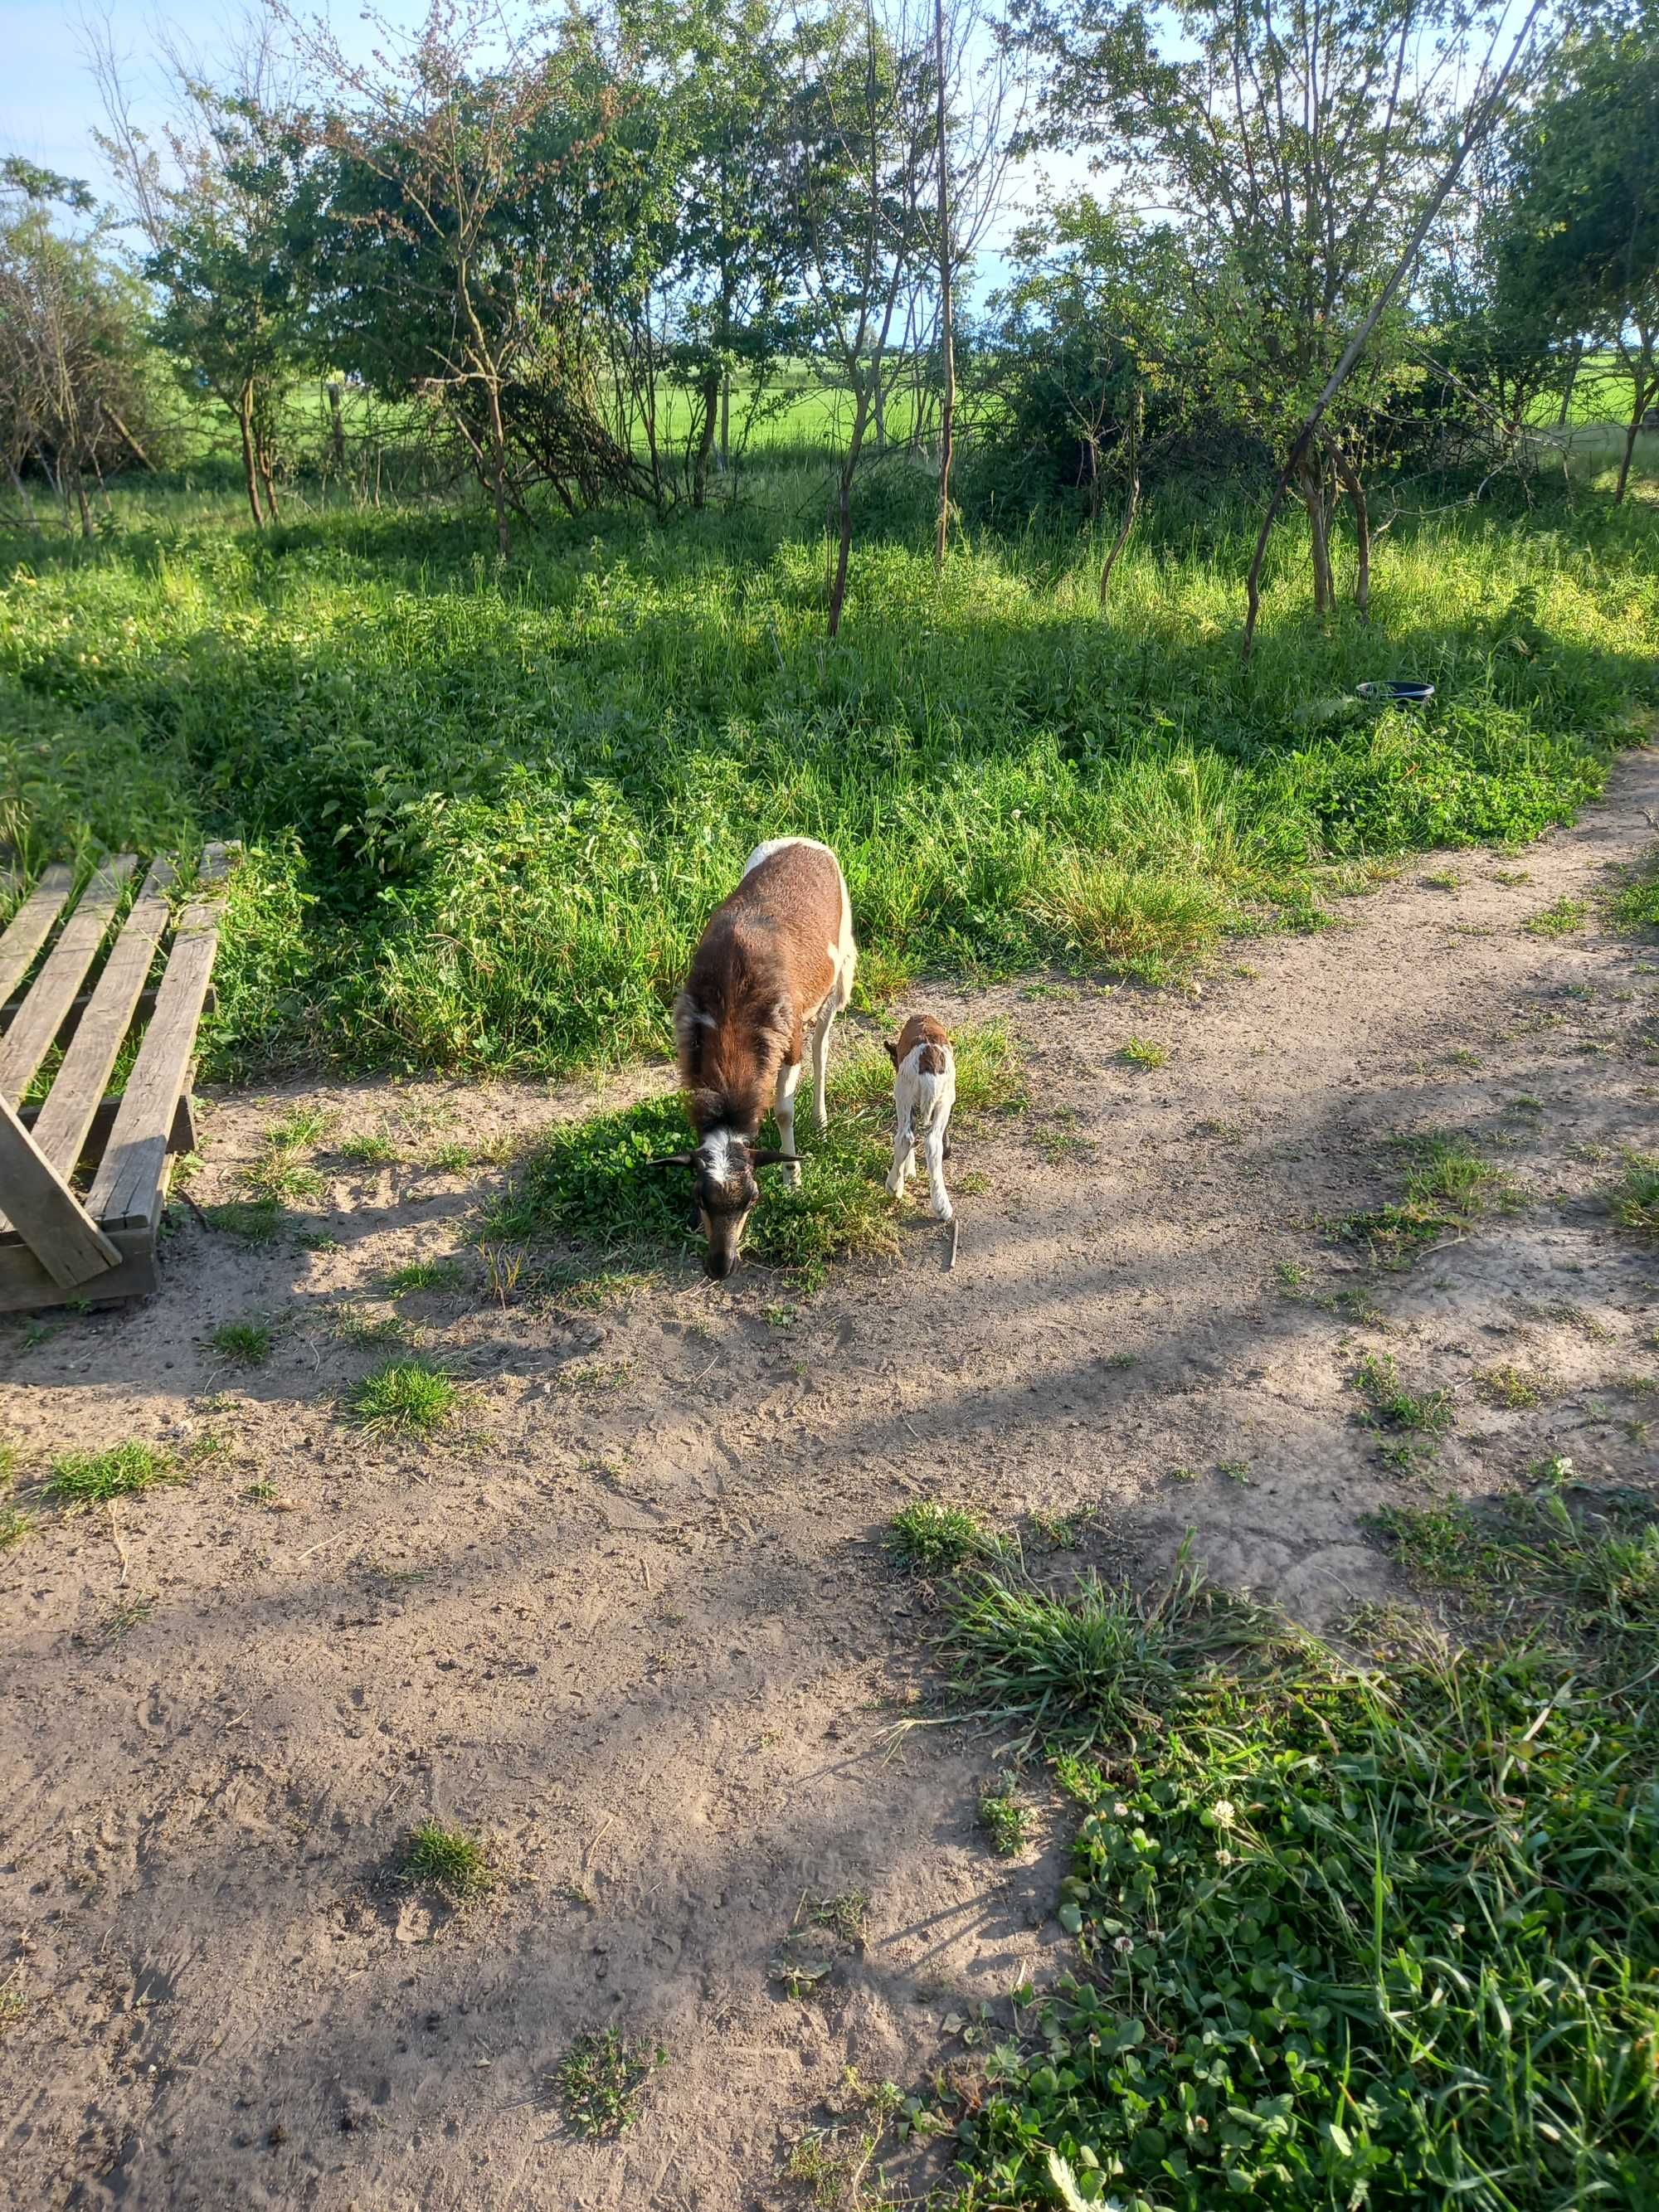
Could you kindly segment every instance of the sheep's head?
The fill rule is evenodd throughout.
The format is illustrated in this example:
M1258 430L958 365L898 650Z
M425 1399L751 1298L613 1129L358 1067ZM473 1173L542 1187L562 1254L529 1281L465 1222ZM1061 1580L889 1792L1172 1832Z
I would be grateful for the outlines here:
M757 1147L749 1139L726 1128L710 1130L694 1152L672 1155L651 1164L686 1168L694 1178L694 1208L690 1225L705 1237L704 1268L709 1278L720 1281L730 1275L738 1261L744 1234L760 1194L757 1170L791 1159L794 1156L778 1150Z

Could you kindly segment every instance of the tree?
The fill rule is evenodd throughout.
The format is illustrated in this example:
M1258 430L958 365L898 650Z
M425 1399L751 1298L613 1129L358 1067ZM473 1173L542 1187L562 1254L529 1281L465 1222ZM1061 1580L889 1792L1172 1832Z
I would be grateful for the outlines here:
M1200 315L1212 384L1227 411L1287 459L1269 507L1267 527L1288 488L1307 512L1315 609L1323 614L1334 601L1329 527L1339 492L1352 509L1357 544L1355 598L1364 611L1369 597L1369 519L1364 479L1373 422L1406 361L1410 327L1399 286L1420 240L1423 214L1445 183L1446 147L1465 147L1460 125L1475 109L1490 122L1484 75L1473 95L1459 96L1457 73L1468 51L1471 19L1453 0L1360 0L1339 9L1321 0L1189 0L1157 18L1113 0L1017 0L1016 22L1047 70L1042 108L1046 137L1121 166L1127 206L1170 214L1190 246L1190 295Z
M120 64L107 27L93 37L92 60L106 118L100 143L124 189L127 213L149 246L143 272L161 295L156 333L164 347L220 402L237 425L249 511L257 527L277 515L277 441L282 398L307 358L313 247L322 179L292 100L284 95L271 38L256 37L234 58L228 86L214 87L176 50L167 52L174 106L156 143L135 122Z
M351 61L326 26L295 27L295 37L319 99L309 128L334 167L319 251L319 319L332 359L391 399L416 395L431 404L491 500L498 554L511 556L511 515L525 515L530 484L548 484L571 509L611 493L659 491L654 464L642 468L623 434L605 427L608 404L626 400L628 364L605 356L642 293L636 278L651 250L637 185L657 188L645 139L623 129L636 106L584 17L511 26L491 0L432 0L424 22L409 36L375 19L381 41L368 62Z
M87 483L134 461L148 467L155 438L152 379L145 346L144 304L138 288L111 253L107 224L98 219L78 229L76 221L93 216L96 204L88 186L15 158L0 164L0 450L8 476L27 511L25 472L36 469L47 478L86 536L94 529Z
M1659 11L1649 0L1593 24L1556 50L1541 96L1520 119L1511 147L1512 213L1500 255L1499 293L1514 314L1543 323L1559 341L1581 348L1588 342L1615 351L1631 383L1631 399L1614 501L1626 497L1633 449L1644 415L1659 397Z
M1047 490L1081 492L1095 520L1115 480L1123 488L1120 528L1103 562L1098 598L1104 605L1112 572L1139 514L1143 472L1148 458L1176 443L1206 404L1196 315L1189 297L1189 244L1172 225L1147 223L1103 207L1088 192L1074 192L1016 233L1010 254L1015 281L993 297L981 374L995 394L999 443L1021 458ZM1203 416L1212 453L1228 432L1210 410Z
M835 480L830 520L832 552L827 597L827 633L837 635L845 600L853 528L852 489L872 422L880 439L886 404L905 365L904 341L912 346L931 256L927 204L936 124L930 74L931 23L903 0L878 18L874 0L864 0L860 9L809 22L799 18L791 152L794 215L804 238L800 337L827 382L846 392L853 407L847 443Z

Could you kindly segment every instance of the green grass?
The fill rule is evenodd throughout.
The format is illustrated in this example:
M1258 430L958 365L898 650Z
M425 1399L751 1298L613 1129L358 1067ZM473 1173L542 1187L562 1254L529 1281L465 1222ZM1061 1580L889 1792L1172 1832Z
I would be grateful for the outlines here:
M1656 847L1641 862L1626 872L1626 878L1610 902L1609 917L1614 927L1629 934L1659 929L1659 847Z
M385 1133L364 1133L344 1139L333 1148L336 1157L349 1164L363 1167L370 1167L392 1163L398 1158L397 1147Z
M451 1904L459 1905L482 1896L493 1884L494 1874L484 1848L461 1831L447 1829L434 1820L415 1826L408 1838L400 1864L401 1877L410 1885L434 1889Z
M484 1209L480 1232L487 1245L512 1247L562 1239L604 1267L623 1256L641 1264L688 1253L702 1244L690 1224L690 1184L684 1170L651 1169L649 1161L687 1147L689 1133L683 1104L671 1097L557 1127L524 1157L514 1180ZM899 1249L892 1203L884 1187L891 1147L873 1108L851 1111L831 1110L829 1129L820 1137L800 1115L796 1126L804 1171L798 1188L777 1168L761 1170L761 1200L750 1222L744 1249L750 1261L791 1272L805 1289L817 1285L831 1260L889 1256Z
M1413 1393L1401 1382L1393 1355L1369 1353L1360 1361L1352 1382L1365 1404L1367 1423L1378 1430L1408 1433L1425 1437L1443 1437L1455 1425L1450 1394L1443 1389Z
M988 1571L953 1605L943 1648L954 1662L953 1682L961 1698L1024 1751L1040 1740L1080 1755L1132 1739L1171 1698L1178 1683L1200 1678L1223 1658L1273 1642L1279 1627L1260 1607L1218 1591L1184 1565L1166 1590L1147 1607L1086 1572L1070 1595L1060 1595Z
M1029 1726L1070 1800L1077 1840L1055 1910L1075 1948L1073 1970L1015 1992L1014 2025L960 2087L935 2090L936 2124L951 2130L963 2206L1111 2203L1146 2212L1322 2212L1364 2205L1377 2212L1570 2212L1593 2205L1650 2208L1659 2163L1659 1746L1647 1674L1659 1656L1659 1549L1622 1531L1560 1531L1540 1565L1535 1535L1511 1554L1518 1588L1577 1643L1496 1642L1449 1653L1425 1630L1396 1620L1374 1659L1342 1656L1250 1607L1227 1650L1233 1603L1187 1572L1150 1602L1085 1583L1069 1599L985 1589L957 1601L948 1637L963 1698L1002 1727Z
M462 1263L451 1256L436 1260L411 1262L381 1277L380 1287L385 1295L393 1297L417 1291L450 1291L464 1286L467 1273Z
M256 1200L232 1200L204 1207L204 1217L211 1228L249 1243L265 1243L274 1241L289 1217L275 1197L263 1197Z
M1167 1048L1150 1041L1132 1037L1120 1048L1119 1058L1126 1063L1147 1070L1156 1070L1166 1065L1168 1059Z
M1032 1818L1031 1808L1022 1800L1013 1783L1006 1776L994 1788L985 1790L980 1796L977 1811L978 1822L996 1856L1006 1857L1017 1856L1029 1843Z
M1489 1404L1510 1410L1530 1410L1541 1403L1551 1388L1546 1378L1505 1362L1475 1374L1473 1380L1478 1391Z
M441 1370L419 1359L392 1359L377 1365L358 1383L347 1405L355 1423L371 1434L397 1433L430 1436L442 1428L453 1416L460 1394L453 1380Z
M1423 1249L1490 1212L1511 1208L1520 1202L1514 1179L1480 1155L1467 1135L1454 1133L1422 1134L1398 1139L1397 1148L1407 1162L1401 1200L1349 1216L1337 1224L1338 1233L1348 1240L1365 1242L1376 1259L1394 1267L1407 1263Z
M1209 956L1229 931L1307 921L1327 864L1482 840L1518 843L1571 815L1603 781L1607 746L1651 692L1659 616L1641 501L1616 515L1601 497L1488 498L1477 508L1412 490L1376 554L1372 621L1312 622L1297 532L1275 537L1257 656L1238 662L1239 591L1258 507L1202 476L1159 487L1098 611L1097 541L1058 519L988 517L966 529L935 577L926 479L887 468L865 482L843 635L823 639L822 463L775 454L744 476L743 501L664 526L643 512L542 517L501 571L470 501L367 511L299 489L286 523L258 538L240 520L233 487L118 483L97 542L84 547L0 532L0 817L29 866L103 842L152 849L213 830L244 836L204 1044L210 1076L333 1055L340 1068L436 1066L544 1077L665 1045L668 1004L699 927L759 837L791 829L826 836L844 860L871 985L932 973L983 977L1043 965L1168 978ZM1425 714L1361 709L1352 684L1407 664L1437 685Z
M1569 896L1564 896L1528 919L1522 926L1528 933L1540 937L1553 938L1575 933L1583 927L1589 916L1589 908L1586 902Z
M562 2057L553 2075L553 2089L568 2126L578 2136L593 2141L620 2136L634 2124L640 2096L654 2069L666 2063L666 2051L611 2027L579 2036Z
M210 1339L212 1348L230 1362L246 1368L260 1367L270 1358L275 1334L270 1323L253 1321L226 1322L213 1331Z
M28 1511L15 1507L0 1507L0 1551L6 1550L23 1540L32 1533L36 1517Z
M902 1509L889 1521L886 1534L887 1549L894 1562L907 1571L925 1576L939 1576L952 1572L969 1561L994 1556L1003 1548L1001 1540L968 1510L922 1499Z
M69 1507L101 1504L183 1479L170 1455L144 1442L132 1440L99 1452L73 1452L58 1456L52 1464L46 1494Z
M1618 1225L1646 1240L1659 1239L1659 1157L1634 1153L1628 1155L1624 1174L1609 1194L1609 1205Z

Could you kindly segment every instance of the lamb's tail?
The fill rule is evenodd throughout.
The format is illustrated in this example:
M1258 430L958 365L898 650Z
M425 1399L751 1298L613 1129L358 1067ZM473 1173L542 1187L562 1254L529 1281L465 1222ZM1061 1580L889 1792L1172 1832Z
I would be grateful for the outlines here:
M942 1086L940 1075L923 1069L918 1072L916 1092L912 1121L913 1132L918 1138L931 1130L940 1111Z

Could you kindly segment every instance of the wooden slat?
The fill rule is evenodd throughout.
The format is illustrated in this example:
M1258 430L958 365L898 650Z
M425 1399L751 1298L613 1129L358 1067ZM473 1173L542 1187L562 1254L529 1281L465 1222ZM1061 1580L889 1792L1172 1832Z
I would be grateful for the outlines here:
M220 894L216 890L191 901L181 915L150 1023L137 1058L88 1200L88 1212L112 1229L151 1216L163 1176L177 1103L185 1090L216 950ZM204 885L219 884L228 863L227 848L207 848L200 877Z
M117 1060L170 915L167 893L177 879L172 862L162 857L154 863L112 947L54 1080L46 1103L33 1128L34 1143L62 1174L72 1172Z
M82 1148L82 1155L100 1156L122 1102L119 1093L104 1097L95 1109ZM196 1149L195 1127L189 1093L181 1096L176 1109L168 1148L173 1156ZM18 1116L26 1128L33 1129L43 1110L38 1107L21 1108ZM5 1242L5 1233L0 1230L0 1244Z
M67 898L73 884L73 872L64 866L48 867L33 892L19 908L0 938L0 1001L7 998L29 967Z
M132 855L122 855L101 869L64 925L0 1048L0 1100L21 1101L31 1079L52 1043L87 971L100 948L124 886L135 865Z
M86 1300L98 1302L147 1295L157 1287L158 1274L153 1231L148 1228L118 1233L109 1240L117 1254L117 1265L79 1286L58 1285L26 1245L13 1243L0 1245L0 1313L15 1312Z
M59 1028L55 1042L60 1048L67 1048L91 1000L92 993L82 993L76 998ZM22 1008L23 1000L17 999L0 1006L0 1036L3 1036ZM135 1012L139 1018L147 1018L154 1011L155 992L147 988L140 994ZM210 1014L216 1009L216 994L210 989L204 1012Z
M64 1181L52 1166L7 1101L0 1096L0 1194L3 1194L6 1212L46 1275L61 1289L73 1290L112 1270L121 1256L115 1245L97 1229Z

